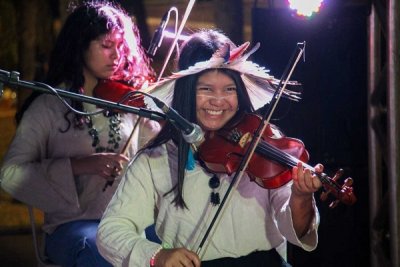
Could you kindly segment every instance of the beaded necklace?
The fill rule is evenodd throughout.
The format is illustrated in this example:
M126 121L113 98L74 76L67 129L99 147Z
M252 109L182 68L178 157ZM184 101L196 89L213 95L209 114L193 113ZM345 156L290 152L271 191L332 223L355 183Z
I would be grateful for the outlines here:
M208 184L211 189L210 200L211 204L215 206L220 204L220 196L218 191L217 190L220 185L220 181L217 175L215 173L210 179Z
M119 147L119 143L121 140L121 126L120 128L121 120L121 115L118 113L106 113L103 115L109 118L109 129L107 146L101 146L100 143L99 133L93 123L91 116L85 116L85 123L89 129L88 133L92 139L92 147L94 147L96 153L107 152L115 152Z

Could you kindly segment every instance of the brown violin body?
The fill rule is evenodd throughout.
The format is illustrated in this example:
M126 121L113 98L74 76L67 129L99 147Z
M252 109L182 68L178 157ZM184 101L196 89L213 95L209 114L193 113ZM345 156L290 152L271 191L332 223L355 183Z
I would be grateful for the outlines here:
M126 105L140 108L145 107L144 96L140 94L134 93L140 88L136 88L120 81L108 80L100 80L96 86L93 91L93 96L101 99Z
M292 179L291 170L300 160L304 167L308 168L315 173L314 168L306 164L309 159L309 155L302 141L297 139L284 136L277 134L277 129L270 125L268 125L261 138L249 162L245 171L249 176L252 181L267 189L274 189L282 186ZM205 141L201 144L198 150L200 159L204 164L206 168L212 172L232 174L238 169L240 163L246 152L256 130L261 121L260 116L253 114L246 114L239 123L228 129L222 129L218 131L208 132L205 137ZM331 193L338 199L346 204L353 204L356 200L352 190L350 180L346 180L345 185L341 187L335 182L339 177L335 176L333 179L324 174L316 174L322 182L327 193Z

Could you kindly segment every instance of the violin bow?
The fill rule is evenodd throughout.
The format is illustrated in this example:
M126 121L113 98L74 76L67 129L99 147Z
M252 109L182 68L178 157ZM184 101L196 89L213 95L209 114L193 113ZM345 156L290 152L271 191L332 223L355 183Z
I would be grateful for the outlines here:
M261 122L254 135L256 138L253 137L244 155L241 160L239 167L231 181L230 185L225 193L217 210L199 245L196 251L197 254L201 259L207 249L202 250L211 232L218 225L220 216L225 210L225 203L230 201L231 193L232 189L236 189L239 182L242 178L245 171L255 150L261 139L261 136L269 122L273 112L277 105L296 66L303 54L305 49L305 41L301 43L297 43L296 48L288 63L277 87L274 93L270 103L269 102L267 111L263 114Z
M135 134L136 130L137 130L141 120L142 120L142 117L138 116L137 121L136 121L132 130L123 148L120 153L121 155L125 155L126 157L126 154L132 142L134 134ZM102 190L104 192L107 188L108 186L112 186L114 182L114 180L110 180L106 182ZM117 167L114 167L114 172L116 168Z

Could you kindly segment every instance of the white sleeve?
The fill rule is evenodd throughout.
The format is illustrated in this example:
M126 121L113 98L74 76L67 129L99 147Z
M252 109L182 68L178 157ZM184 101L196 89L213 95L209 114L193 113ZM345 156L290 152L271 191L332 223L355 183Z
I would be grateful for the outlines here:
M148 162L148 156L143 152L129 167L118 188L107 208L100 223L97 235L97 245L101 255L109 261L114 266L123 266L138 267L149 266L150 259L152 255L160 246L159 244L146 240L142 234L145 228L154 222L154 208L155 204L154 191L154 187Z
M292 215L289 203L289 198L290 200L292 182L290 182L285 185L277 189L270 190L270 196L272 205L279 230L284 237L291 243L300 247L307 251L312 251L317 247L318 241L318 236L317 232L320 220L319 213L313 196L312 203L314 212L314 216L312 221L306 234L300 239L297 236L293 224Z
M65 157L49 157L48 150L49 141L54 131L58 131L58 124L60 112L66 112L60 110L59 106L55 108L55 101L48 96L40 96L30 106L17 129L15 136L5 156L0 175L0 180L2 188L18 200L34 206L46 212L52 212L67 209L73 210L79 208L78 196L76 190L75 182L69 158ZM59 142L61 146L65 146L65 143Z

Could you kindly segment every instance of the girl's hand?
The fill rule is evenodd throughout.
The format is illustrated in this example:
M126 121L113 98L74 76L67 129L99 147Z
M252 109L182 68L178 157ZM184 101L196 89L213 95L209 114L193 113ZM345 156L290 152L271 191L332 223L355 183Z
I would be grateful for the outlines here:
M319 179L316 174L312 174L310 170L303 168L301 161L296 165L298 166L293 167L292 173L293 183L292 190L292 194L298 197L305 196L310 196L319 189L323 185ZM315 167L315 171L318 173L322 173L324 168L322 164L317 164Z
M322 185L321 181L319 179L316 174L312 174L309 169L304 169L300 161L297 166L293 167L292 174L293 181L292 188L292 192L289 203L292 213L293 226L295 230L298 237L299 238L303 237L307 232L310 228L310 225L314 216L314 212L312 203L313 193L317 191ZM322 173L323 169L323 165L317 164L315 167L315 173Z
M200 260L197 254L184 248L176 248L174 249L163 249L158 252L155 257L155 267L200 267Z
M120 175L123 168L123 164L129 161L127 157L121 154L113 153L95 153L90 155L76 158L71 158L71 164L74 175L98 175L103 177L109 181L113 181L116 177Z

